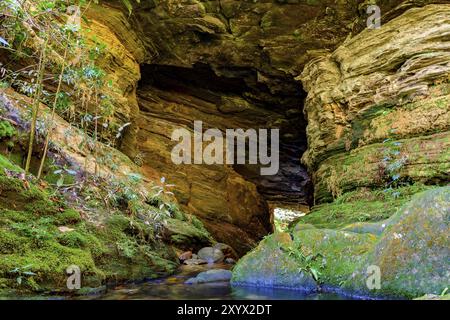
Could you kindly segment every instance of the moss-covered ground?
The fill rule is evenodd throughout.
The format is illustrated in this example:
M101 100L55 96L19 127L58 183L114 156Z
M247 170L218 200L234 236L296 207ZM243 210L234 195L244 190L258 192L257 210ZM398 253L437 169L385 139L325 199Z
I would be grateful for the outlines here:
M210 237L199 221L189 222L188 217L175 206L170 207L176 212L176 229L172 230L168 241L164 236L166 229L162 221L159 225L140 216L145 205L145 209L160 210L142 202L139 208L131 211L129 204L125 206L121 203L107 211L99 205L98 210L103 210L104 217L100 222L94 223L85 218L85 213L66 199L66 195L46 183L39 183L31 176L26 177L22 169L10 161L7 157L0 155L0 289L5 290L67 292L66 282L68 277L66 270L71 265L77 265L81 271L83 287L98 287L106 283L152 278L172 273L177 268L177 258L172 246L178 244L169 240L181 238L187 246L192 238L200 243L209 241Z

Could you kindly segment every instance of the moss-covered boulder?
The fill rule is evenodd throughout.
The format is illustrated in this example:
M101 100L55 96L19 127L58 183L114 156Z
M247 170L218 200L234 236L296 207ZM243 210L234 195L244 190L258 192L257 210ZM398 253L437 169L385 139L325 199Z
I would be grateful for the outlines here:
M318 228L333 229L340 229L360 233L369 233L380 234L385 228L388 223L386 220L393 216L403 205L409 202L414 194L437 187L416 183L415 184L402 186L397 188L386 188L382 189L360 188L353 191L344 193L333 202L314 206L310 213L298 219L295 228L299 228L304 225L308 224Z
M296 228L293 241L288 233L277 233L268 237L253 251L239 261L233 271L233 281L234 285L251 284L256 286L279 287L286 287L305 290L314 289L319 284L339 286L347 279L363 260L365 254L373 248L377 240L376 236L369 234L359 234L341 231L314 228L310 226L306 228Z
M389 219L377 222L353 223L343 228L334 230L317 228L312 225L299 223L292 229L293 241L288 233L278 233L268 237L255 249L239 261L233 271L233 281L234 285L249 284L258 286L285 287L303 289L309 285L309 274L324 288L339 287L351 293L378 296L417 297L427 294L440 294L449 286L450 270L448 263L450 259L450 240L448 234L450 218L450 186L427 190L414 196ZM368 271L370 266L378 266L381 272L381 289L368 290L367 283L369 276Z
M290 255L288 250L292 246L293 242L289 234L280 232L266 237L258 246L258 247L239 260L238 264L234 267L233 271L232 284L235 286L245 285L262 287L275 287L288 288L311 292L316 290L317 286L312 276L299 265L294 256Z
M298 262L304 269L315 270L318 272L318 281L324 285L340 286L346 280L359 265L367 253L376 245L377 237L371 234L360 234L349 232L325 229L306 229L294 233L294 238L295 248L300 253L302 258Z
M367 233L375 235L381 235L382 233L387 227L389 225L390 221L386 220L382 220L384 221L376 222L358 222L348 225L341 229L343 231L357 233Z
M379 241L363 262L355 271L345 285L349 289L369 292L366 286L367 275L366 271L369 266L379 266L381 273L381 288L375 293L411 297L416 297L426 294L440 294L449 285L450 273L449 263L450 259L450 241L448 232L450 220L450 187L444 187L421 193L417 195L391 218L391 224L382 235Z
M164 229L164 235L167 241L175 245L179 248L189 250L198 249L204 246L211 244L213 240L210 235L203 226L199 220L195 217L189 216L190 221L186 221L170 218L165 221Z

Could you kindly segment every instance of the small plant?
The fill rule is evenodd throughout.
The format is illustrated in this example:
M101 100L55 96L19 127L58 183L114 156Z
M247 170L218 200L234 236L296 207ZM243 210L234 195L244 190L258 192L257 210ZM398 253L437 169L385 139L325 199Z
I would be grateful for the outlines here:
M133 10L133 9L132 5L131 0L121 0L122 4L126 7L129 12L129 14L131 14ZM141 0L135 0L139 5L140 1Z
M406 155L401 155L401 148L402 144L401 142L393 141L391 139L387 139L382 142L386 146L383 150L383 154L382 165L381 170L387 178L386 185L386 190L390 190L406 185L405 181L401 179L401 172L404 167L407 163L408 159ZM394 192L393 196L396 198L401 195Z
M320 281L321 272L314 266L317 264L313 263L320 257L323 258L323 255L319 253L313 255L313 254L306 255L300 250L294 247L290 246L286 250L289 256L293 257L300 265L299 270L301 272L306 272L310 274L316 282Z
M37 275L29 269L33 266L31 265L27 265L22 267L17 267L10 271L10 273L16 276L16 281L19 286L24 285L31 285L33 288L35 285L35 283L32 277Z
M166 184L166 178L162 177L160 180L161 184L152 188L157 192L150 198L149 202L153 205L157 205L161 211L165 213L167 216L171 216L172 209L171 204L171 200L174 196L174 193L170 191L170 188L175 187L175 184Z
M130 259L134 257L137 251L137 243L133 240L131 240L127 238L124 239L117 242L116 243L117 248L121 255L125 257Z
M60 188L64 186L65 180L68 174L70 176L74 176L77 174L76 171L65 168L61 168L53 172L55 175L59 175L59 177L56 183L56 187Z

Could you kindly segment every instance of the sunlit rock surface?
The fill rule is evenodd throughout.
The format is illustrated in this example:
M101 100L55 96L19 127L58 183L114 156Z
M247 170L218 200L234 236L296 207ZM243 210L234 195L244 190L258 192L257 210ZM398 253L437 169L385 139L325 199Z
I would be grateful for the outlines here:
M376 30L365 30L355 37L347 41L333 53L316 58L307 65L300 78L308 94L305 106L307 120L308 150L303 156L303 161L310 168L315 186L315 203L330 201L334 195L361 187L381 187L389 178L389 165L402 162L396 173L405 181L438 182L448 181L450 169L449 139L450 115L450 83L450 42L448 36L450 29L450 7L446 5L430 5L423 8L412 9ZM394 155L388 153L397 146Z

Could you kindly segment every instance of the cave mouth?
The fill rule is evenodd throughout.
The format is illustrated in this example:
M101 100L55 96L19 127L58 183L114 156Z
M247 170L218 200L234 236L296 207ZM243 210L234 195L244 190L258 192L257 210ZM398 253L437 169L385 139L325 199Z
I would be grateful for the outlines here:
M306 123L303 114L303 106L306 95L298 81L284 73L266 73L252 68L232 67L217 68L201 63L189 67L149 64L141 66L141 80L138 85L137 92L141 122L139 126L138 145L145 153L144 172L151 175L159 172L168 176L169 180L178 186L175 194L179 203L186 209L200 218L217 241L231 244L241 255L248 251L264 236L273 231L276 226L276 208L287 208L300 212L307 212L312 201L313 189L306 168L300 163L301 156L307 150ZM172 131L181 127L193 131L194 121L202 121L204 130L217 127L225 136L225 129L279 129L279 169L277 175L267 176L261 175L261 165L233 165L232 169L240 177L256 186L256 190L242 189L239 184L230 192L230 180L224 177L223 165L189 165L177 166L172 162L170 152L177 143L171 140Z
M303 106L306 95L299 82L290 75L275 72L267 73L251 68L235 67L212 67L208 64L198 63L191 67L187 67L147 64L141 66L141 80L138 86L137 93L141 112L169 123L175 119L170 113L181 105L188 106L192 110L181 115L177 115L177 121L192 128L194 120L200 120L210 128L219 128L222 132L226 129L267 129L280 128L279 169L278 174L271 176L261 176L259 165L233 165L234 170L247 180L253 182L272 210L278 207L289 207L302 210L312 204L312 184L305 167L301 164L300 159L307 147L306 124L303 114ZM158 110L154 107L162 101L168 102L167 113L162 109Z

